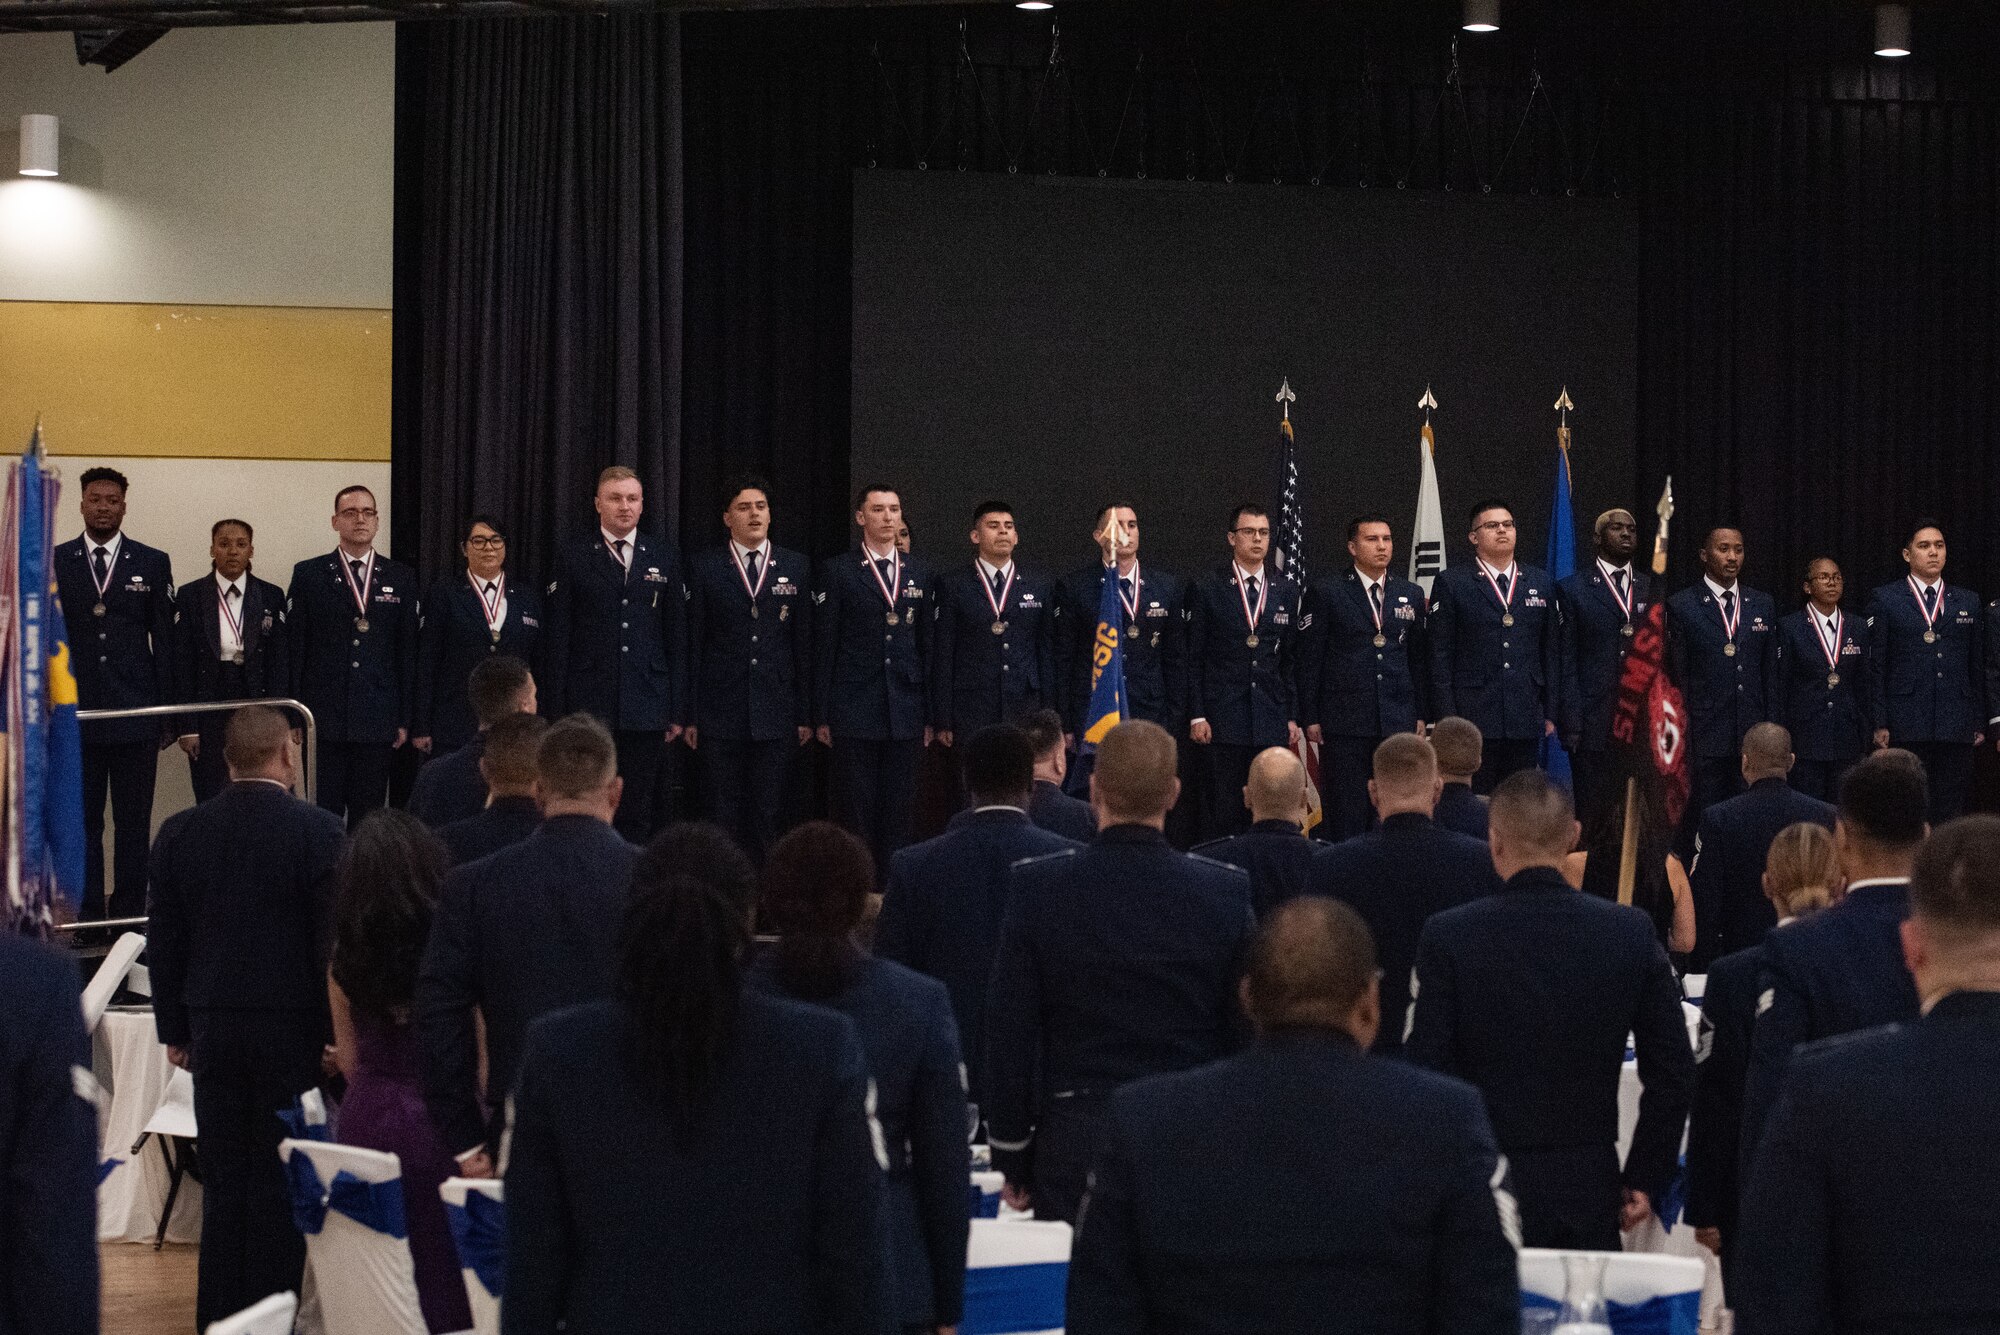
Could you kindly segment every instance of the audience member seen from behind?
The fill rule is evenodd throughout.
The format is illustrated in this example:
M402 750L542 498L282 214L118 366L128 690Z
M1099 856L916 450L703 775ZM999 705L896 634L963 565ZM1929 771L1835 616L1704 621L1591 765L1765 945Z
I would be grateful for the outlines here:
M1199 844L1191 852L1243 869L1250 877L1253 908L1259 917L1306 890L1307 873L1319 844L1305 836L1305 823L1309 815L1306 769L1297 754L1282 746L1264 749L1251 762L1242 796L1253 821L1248 831Z
M1743 1204L1739 1276L1731 1285L1745 1335L1804 1335L1824 1331L2000 1331L2000 1286L1994 1283L1994 1258L2000 1255L2000 1218L1992 1207L2000 1186L2000 958L2000 818L1980 814L1944 824L1917 855L1909 885L1910 916L1900 927L1902 952L1920 998L1921 1016L1796 1050L1748 1181ZM1826 920L1845 905L1772 935L1772 942Z
M1676 979L1645 914L1574 890L1557 870L1579 833L1568 794L1535 769L1504 779L1491 798L1489 844L1504 890L1432 916L1420 935L1406 1054L1410 1060L1478 1085L1513 1173L1525 1240L1532 1246L1618 1250L1621 1231L1644 1221L1675 1175L1695 1074ZM1643 1092L1629 1151L1619 1162L1620 1087L1628 1035L1634 1039Z
M1435 752L1442 785L1433 814L1435 822L1445 829L1482 840L1487 838L1488 812L1486 799L1474 793L1471 782L1483 763L1483 738L1476 725L1456 715L1438 720L1432 727L1430 738Z
M1678 855L1671 850L1674 832L1657 819L1649 819L1642 805L1633 888L1630 903L1647 915L1666 950L1684 955L1697 944L1697 921L1688 874ZM1562 864L1563 878L1573 887L1601 899L1619 902L1626 807L1622 801L1605 806L1581 847L1567 855Z
M1918 996L1902 957L1901 925L1908 915L1910 870L1928 832L1929 789L1921 764L1911 752L1892 748L1876 752L1851 768L1842 781L1834 834L1846 890L1837 905L1767 938L1744 1099L1742 1165L1752 1163L1763 1124L1776 1099L1791 1053L1798 1045L1919 1015Z
M379 810L363 818L342 858L328 988L338 1066L348 1083L337 1124L340 1143L394 1154L400 1159L409 1240L425 1322L432 1333L466 1330L472 1324L460 1266L438 1189L457 1170L424 1105L412 1011L417 974L446 867L446 853L438 839L404 811Z
M537 713L539 701L536 682L526 663L510 655L498 655L481 660L471 671L465 691L479 731L463 745L426 763L419 771L408 802L408 810L433 830L477 814L485 804L488 791L479 766L489 731L497 720L515 713Z
M780 940L753 964L749 981L763 991L832 1008L854 1021L874 1084L876 1112L888 1158L884 1203L893 1320L906 1332L955 1328L961 1317L968 1228L967 1191L969 1164L966 1099L959 1043L948 994L942 984L901 965L866 955L855 942L874 882L873 859L857 838L828 822L809 822L783 837L769 855L763 872L762 917Z
M515 1094L512 1146L507 1175L508 1255L504 1335L550 1335L560 1329L599 1335L756 1331L881 1335L888 1299L883 1250L883 1182L867 1061L853 1022L835 1011L744 989L743 973L754 873L746 857L714 826L678 824L662 833L637 860L618 941L615 998L548 1015L531 1028Z
M485 808L476 815L443 826L437 831L456 867L524 841L540 824L542 817L536 793L538 755L541 742L549 727L547 721L532 713L515 713L499 719L485 732L477 770L488 792Z
M1697 1048L1697 1083L1686 1152L1688 1190L1685 1215L1699 1242L1722 1257L1726 1281L1734 1268L1740 1188L1738 1167L1744 1087L1766 953L1761 943L1721 957L1709 967L1702 1004L1701 1039ZM1822 826L1809 820L1785 828L1770 842L1762 884L1780 928L1836 902L1842 887L1833 835Z
M1339 901L1308 896L1278 908L1261 931L1240 991L1258 1038L1245 1053L1190 1071L1133 1081L1115 1095L1079 1225L1070 1273L1067 1330L1076 1335L1156 1331L1258 1331L1273 1335L1376 1335L1388 1331L1465 1335L1516 1335L1522 1326L1517 1276L1518 1216L1479 1093L1456 1080L1366 1055L1382 1019L1373 946L1360 916Z

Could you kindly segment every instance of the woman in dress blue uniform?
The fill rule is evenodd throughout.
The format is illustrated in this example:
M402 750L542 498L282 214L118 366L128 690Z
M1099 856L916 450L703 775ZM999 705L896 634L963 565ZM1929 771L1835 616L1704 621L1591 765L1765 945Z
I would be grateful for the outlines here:
M460 546L467 565L462 571L437 579L424 597L412 734L415 746L435 759L463 746L479 733L479 725L468 699L468 680L475 665L493 655L510 655L534 667L543 616L538 596L531 583L516 583L506 570L507 536L498 519L482 514L469 519Z

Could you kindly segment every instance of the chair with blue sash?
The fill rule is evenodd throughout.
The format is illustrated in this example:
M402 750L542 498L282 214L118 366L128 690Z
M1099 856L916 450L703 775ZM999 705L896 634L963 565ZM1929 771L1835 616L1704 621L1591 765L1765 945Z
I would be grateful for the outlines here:
M1606 1261L1603 1292L1613 1335L1698 1335L1705 1272L1702 1262L1691 1257L1621 1252L1571 1253L1549 1249L1523 1248L1518 1255L1524 1330L1538 1313L1546 1313L1550 1329L1563 1304L1565 1281L1564 1256L1583 1255Z
M1044 1221L973 1219L970 1226L964 1312L959 1335L1062 1335L1072 1230L1068 1224Z
M278 1148L290 1181L294 1222L306 1238L310 1277L325 1335L428 1335L419 1302L405 1216L400 1163L396 1155L313 1140L285 1139Z
M440 1193L461 1265L476 1335L499 1335L506 1257L504 1191L500 1179L470 1179L453 1177L441 1184Z
M974 1170L970 1175L970 1187L969 1200L972 1218L994 1219L999 1216L1001 1209L1001 1197L1005 1176L1000 1172Z
M270 1295L240 1312L211 1324L207 1328L206 1335L292 1335L299 1301L294 1294L287 1292Z

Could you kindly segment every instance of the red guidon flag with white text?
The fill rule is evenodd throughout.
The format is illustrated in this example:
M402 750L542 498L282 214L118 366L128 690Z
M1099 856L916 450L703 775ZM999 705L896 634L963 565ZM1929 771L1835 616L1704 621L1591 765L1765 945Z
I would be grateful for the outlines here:
M1643 808L1664 818L1665 828L1678 827L1689 795L1689 777L1686 750L1687 717L1682 697L1664 669L1664 602L1656 602L1637 625L1632 650L1625 659L1612 726L1612 743L1626 758L1627 772L1639 780Z

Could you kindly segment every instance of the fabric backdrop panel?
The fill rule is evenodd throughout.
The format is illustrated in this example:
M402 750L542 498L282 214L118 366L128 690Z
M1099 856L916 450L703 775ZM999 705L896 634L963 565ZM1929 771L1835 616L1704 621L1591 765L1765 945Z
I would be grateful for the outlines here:
M635 468L647 491L646 529L674 538L680 492L681 254L679 25L671 15L405 23L398 30L395 498L397 555L417 561L426 579L454 567L460 527L471 513L490 510L510 528L509 565L518 578L542 579L555 545L595 523L589 504L596 473L614 462Z

